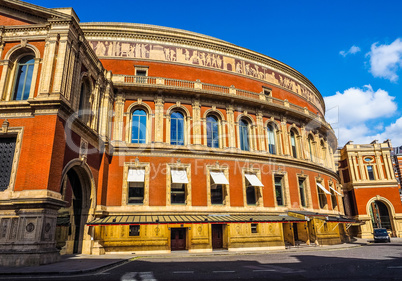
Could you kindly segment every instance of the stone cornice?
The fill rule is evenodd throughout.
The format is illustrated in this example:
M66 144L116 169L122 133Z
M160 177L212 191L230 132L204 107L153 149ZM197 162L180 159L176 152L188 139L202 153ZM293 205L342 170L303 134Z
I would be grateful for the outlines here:
M113 156L117 157L122 156L126 157L131 156L138 156L145 155L155 157L184 158L201 159L209 159L233 161L240 161L249 162L250 164L257 163L265 165L272 165L272 167L294 167L305 171L308 170L336 178L339 182L338 174L330 169L321 165L309 161L286 156L272 155L265 152L256 151L254 152L247 152L229 148L223 149L214 149L212 152L209 147L202 146L190 145L181 147L173 146L166 144L155 144L136 146L136 147L130 144L126 145L122 142L111 141L111 145L113 146Z
M64 13L54 10L46 8L25 2L17 0L2 0L0 4L0 12L6 12L6 14L19 15L20 18L27 21L34 22L32 23L44 22L51 18L56 19L67 19L73 17Z

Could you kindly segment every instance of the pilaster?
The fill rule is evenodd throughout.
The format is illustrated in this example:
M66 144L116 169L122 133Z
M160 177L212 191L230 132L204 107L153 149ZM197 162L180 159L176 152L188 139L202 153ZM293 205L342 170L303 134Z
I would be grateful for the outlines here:
M198 99L194 99L192 102L193 120L192 128L193 134L192 133L193 141L192 139L193 144L200 145L201 145L202 136L201 131L201 107L200 102Z
M116 98L115 105L115 109L114 128L113 140L120 141L124 140L123 139L123 128L124 124L123 123L124 107L125 99L125 95L119 93Z
M230 148L234 148L236 147L235 132L235 126L234 113L234 109L233 105L227 105L226 111L227 113L228 124L227 125L229 142L229 146Z
M157 143L161 143L165 140L163 140L164 120L164 101L162 96L157 96L155 99L155 118L154 116L155 122L155 142Z

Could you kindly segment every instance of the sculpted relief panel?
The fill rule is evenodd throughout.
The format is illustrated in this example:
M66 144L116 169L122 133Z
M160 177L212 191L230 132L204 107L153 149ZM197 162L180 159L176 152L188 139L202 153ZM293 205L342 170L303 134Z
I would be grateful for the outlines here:
M318 108L322 112L324 112L319 100L308 88L294 80L267 67L248 61L209 52L188 48L157 44L149 44L133 42L105 41L88 41L98 57L123 57L139 59L147 59L196 65L238 73L265 81L272 84L281 86L302 96Z

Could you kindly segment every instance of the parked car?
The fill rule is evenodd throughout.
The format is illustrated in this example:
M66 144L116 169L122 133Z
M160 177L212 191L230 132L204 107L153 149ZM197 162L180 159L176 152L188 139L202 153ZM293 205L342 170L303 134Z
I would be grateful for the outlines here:
M390 237L386 229L384 228L376 228L378 229L374 229L374 234L373 232L374 238L374 242L391 242Z

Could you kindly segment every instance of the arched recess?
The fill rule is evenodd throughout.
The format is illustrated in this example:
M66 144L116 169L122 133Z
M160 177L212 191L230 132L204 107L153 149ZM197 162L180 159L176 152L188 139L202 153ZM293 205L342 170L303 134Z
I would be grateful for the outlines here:
M91 124L92 119L94 115L93 109L94 93L94 85L93 81L88 73L89 72L82 72L81 74L79 92L80 93L78 99L78 115L80 119L81 119L83 123L88 125Z
M237 147L242 150L249 151L253 151L256 147L256 135L255 130L256 124L253 118L245 112L246 113L240 114L238 115L236 121L237 140L238 144ZM246 139L248 139L248 149L244 149L244 147L242 147L242 138L245 138L241 131L243 121L247 123L247 131L248 135L247 135Z
M225 134L224 133L224 115L219 110L209 109L204 113L203 120L203 132L204 144L208 146L208 147L219 148L223 148L226 140L224 138ZM211 139L209 138L210 128L208 124L208 119L211 117L215 119L216 119L217 126L218 146L218 147L209 144Z
M302 155L301 137L301 133L298 127L293 124L293 125L290 126L288 130L289 134L289 142L291 155L295 158L302 158L301 153Z
M27 56L33 56L34 64L32 72L30 75L29 99L32 99L34 96L40 61L40 53L38 49L34 46L30 44L20 44L13 47L6 53L3 65L3 70L1 74L0 83L0 100L9 101L13 99L15 85L15 81L18 73L17 69L19 60Z
M92 243L90 229L86 224L94 218L94 213L96 205L96 189L94 179L91 171L88 165L80 159L74 159L67 164L63 170L60 191L64 200L68 202L67 205L59 210L56 231L56 242L61 254L91 254Z
M392 203L386 198L379 196L377 196L370 199L367 204L366 207L367 214L370 216L372 224L372 228L385 228L389 231L391 231L393 236L396 236L395 221L394 222L395 216L395 210Z
M152 111L151 107L147 104L142 102L135 102L130 105L125 113L126 119L126 123L125 121L126 126L125 131L126 134L125 139L127 143L131 143L132 127L132 115L136 109L145 111L146 115L146 142L144 143L148 143L151 141L152 133L152 125L153 127L152 120L153 120L152 115Z
M266 142L266 150L271 154L275 154L279 155L282 154L282 149L281 136L280 125L272 118L266 121L264 125L265 134ZM273 134L274 140L274 147L275 145L274 152L276 153L271 153L272 147L272 137L270 136L270 132L269 127L273 128L274 136Z
M184 122L183 126L184 140L183 145L185 146L189 144L190 144L190 123L191 117L190 113L187 108L182 105L178 105L176 104L170 107L169 107L167 111L166 112L166 141L169 145L171 142L171 116L174 112L178 112L182 114Z

